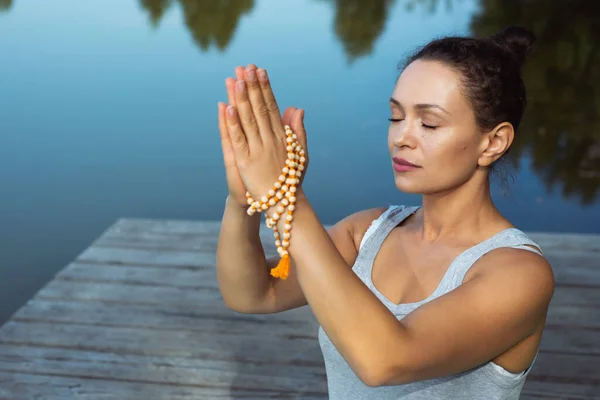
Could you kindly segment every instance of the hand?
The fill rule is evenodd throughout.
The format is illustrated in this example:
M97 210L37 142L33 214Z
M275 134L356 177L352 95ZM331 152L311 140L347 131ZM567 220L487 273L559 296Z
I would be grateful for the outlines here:
M231 77L226 80L230 109L223 103L219 103L219 122L227 179L231 197L242 206L247 207L245 194L247 189L253 197L258 199L267 193L279 176L287 158L284 125L290 125L297 136L300 144L306 150L306 136L303 122L304 110L288 107L281 118L266 72L252 64L245 69L241 67L236 68L236 82ZM305 171L300 179L302 183L308 164L308 157L306 153Z

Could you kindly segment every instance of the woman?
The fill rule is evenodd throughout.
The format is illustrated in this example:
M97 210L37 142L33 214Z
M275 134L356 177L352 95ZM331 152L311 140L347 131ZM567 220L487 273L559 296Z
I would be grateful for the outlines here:
M535 38L524 28L512 27L485 39L448 37L430 42L410 58L396 83L390 102L389 149L397 188L405 193L422 193L422 206L389 206L361 211L344 218L326 232L300 186L297 192L290 242L291 272L287 279L275 279L267 272L279 262L279 257L266 260L258 235L260 214L247 215L246 190L256 199L265 194L277 178L286 159L284 124L290 125L305 149L304 111L289 107L281 118L265 71L252 66L236 69L237 81L226 79L230 106L219 103L219 120L229 192L217 249L218 279L224 301L230 309L244 313L275 313L309 304L319 324L319 343L324 355L330 399L518 399L526 377L536 357L554 285L554 275L538 246L500 214L491 200L489 176L494 164L510 149L525 107L525 90L519 72Z

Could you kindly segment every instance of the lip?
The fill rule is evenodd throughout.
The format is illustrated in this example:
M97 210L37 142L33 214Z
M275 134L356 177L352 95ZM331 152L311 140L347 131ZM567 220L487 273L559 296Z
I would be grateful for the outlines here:
M395 163L402 166L408 166L417 168L418 166L409 162L406 160L402 158L397 157L393 157L392 159L394 162Z
M398 172L405 172L412 171L420 167L416 165L411 163L404 159L396 157L392 157L393 163L393 169Z

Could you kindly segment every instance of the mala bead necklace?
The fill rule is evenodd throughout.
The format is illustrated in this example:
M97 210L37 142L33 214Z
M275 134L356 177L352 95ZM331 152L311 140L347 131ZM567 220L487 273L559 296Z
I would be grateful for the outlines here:
M277 206L272 217L270 217L265 213L266 225L273 230L278 253L281 258L277 266L270 271L270 275L277 278L287 279L290 267L290 263L289 254L287 250L291 236L290 232L292 227L293 214L295 207L297 185L300 183L300 178L305 167L305 151L300 145L297 140L297 136L293 132L290 126L286 125L285 127L287 147L287 152L286 166L282 169L282 173L267 194L258 201L253 199L248 191L246 193L247 201L250 206L247 211L248 215L252 215L257 212L262 212L268 210L272 207ZM277 227L277 221L281 218L285 218L284 232L281 236ZM282 215L287 207L287 215L282 217Z

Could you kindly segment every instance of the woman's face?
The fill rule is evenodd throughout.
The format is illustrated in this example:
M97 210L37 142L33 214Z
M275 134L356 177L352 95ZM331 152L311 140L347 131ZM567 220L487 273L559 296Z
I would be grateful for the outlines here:
M401 168L397 170L392 161L396 185L402 192L427 194L443 192L462 185L470 179L478 168L478 160L485 148L484 136L477 127L473 110L462 92L458 75L442 63L431 61L416 60L403 71L397 82L390 101L391 119L388 136L388 143L391 157L401 158L417 166L417 168Z

